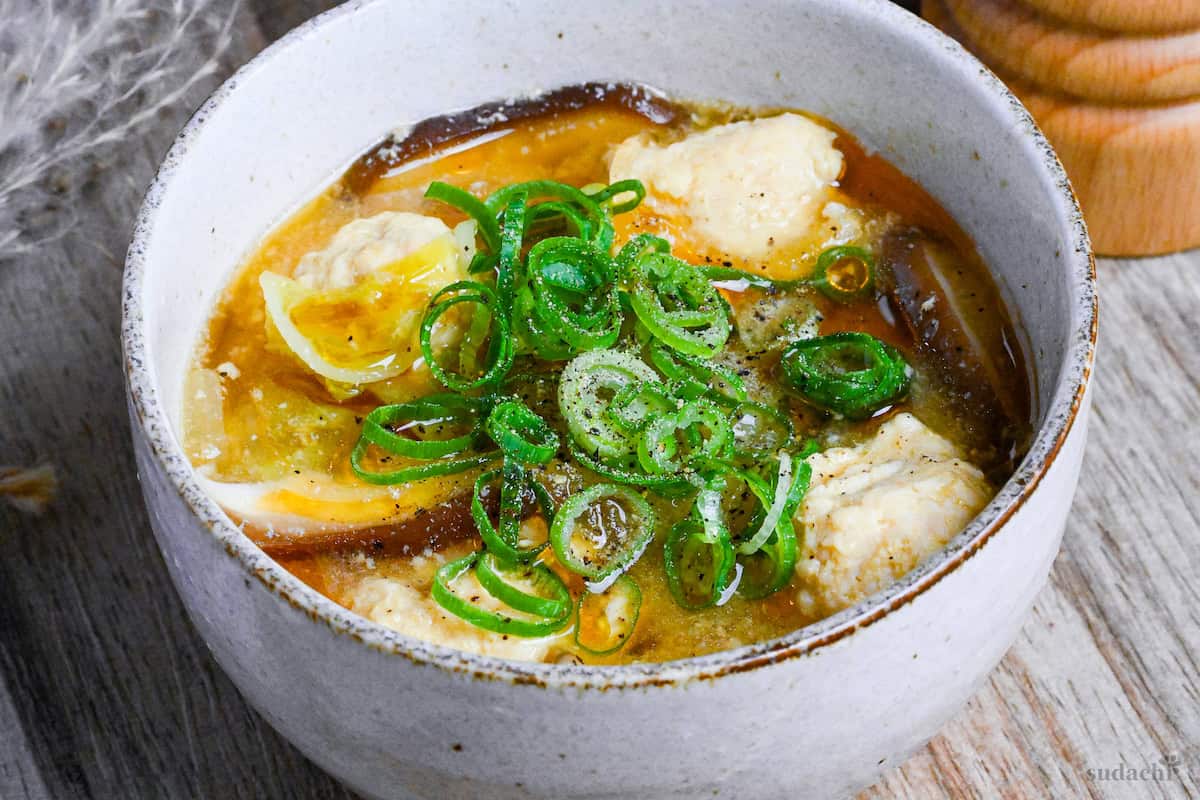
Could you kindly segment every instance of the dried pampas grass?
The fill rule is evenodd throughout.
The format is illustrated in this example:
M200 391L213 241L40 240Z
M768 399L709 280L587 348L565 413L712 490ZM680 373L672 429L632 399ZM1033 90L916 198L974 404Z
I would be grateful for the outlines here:
M6 501L20 510L32 513L39 513L45 510L52 500L57 490L57 478L53 467L45 464L30 468L5 467L0 465L0 498Z
M231 44L237 12L237 0L0 0L0 261L24 253L72 228L76 220L74 191L119 143L131 140L161 113L178 110L201 84L209 83L218 71L221 55Z

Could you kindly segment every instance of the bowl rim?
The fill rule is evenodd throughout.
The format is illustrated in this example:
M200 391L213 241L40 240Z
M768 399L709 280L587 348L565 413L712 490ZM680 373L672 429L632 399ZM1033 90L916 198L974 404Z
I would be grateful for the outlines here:
M912 601L980 551L1029 498L1055 460L1084 405L1094 360L1098 323L1095 262L1082 213L1060 161L1026 109L1001 81L960 45L917 16L886 0L861 0L849 9L874 24L888 25L935 57L950 59L964 73L977 75L978 89L1009 112L1013 128L1032 145L1041 174L1053 184L1053 196L1068 226L1064 267L1069 271L1072 310L1079 320L1069 335L1057 386L1025 459L989 504L941 550L894 583L845 610L777 638L711 654L670 661L611 666L522 662L464 652L398 633L338 605L292 575L257 547L201 488L175 436L160 398L155 371L147 358L142 286L147 266L147 245L157 220L157 209L189 147L210 116L244 79L266 67L276 53L318 35L331 21L389 0L355 0L311 18L264 49L221 84L194 113L173 142L145 196L137 218L123 273L122 343L127 390L135 437L143 433L157 464L194 515L205 524L230 557L272 593L316 624L378 652L474 678L537 686L609 690L668 686L698 679L711 680L811 654L877 622ZM840 0L809 0L817 8Z

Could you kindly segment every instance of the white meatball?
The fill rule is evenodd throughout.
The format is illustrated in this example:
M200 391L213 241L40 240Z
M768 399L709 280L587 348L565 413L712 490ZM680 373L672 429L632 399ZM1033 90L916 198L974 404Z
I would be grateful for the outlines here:
M883 424L873 438L855 447L834 448L809 458L813 471L811 486L796 519L804 537L797 565L799 605L815 617L833 614L893 582L946 544L995 494L981 470L962 459L957 447L905 412Z
M666 146L655 145L642 135L626 140L615 150L610 167L610 180L637 178L647 185L649 204L678 210L688 216L696 233L730 257L751 258L763 255L771 248L804 238L819 221L831 188L843 171L843 154L834 147L835 133L801 115L788 114L716 126Z
M441 219L407 212L384 212L368 218L356 220L343 226L324 249L306 254L297 264L293 277L307 288L321 290L342 288L354 285L364 276L410 255L440 236L452 233Z

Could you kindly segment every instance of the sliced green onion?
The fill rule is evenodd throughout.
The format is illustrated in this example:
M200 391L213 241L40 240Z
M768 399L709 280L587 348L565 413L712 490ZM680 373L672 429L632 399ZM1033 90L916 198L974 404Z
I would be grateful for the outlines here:
M509 205L504 209L496 277L496 294L499 306L503 314L511 320L511 315L525 227L526 211L526 198L524 194L517 193L512 199Z
M770 538L753 554L738 556L739 564L743 567L741 580L737 592L748 599L762 599L780 590L790 582L795 570L798 546L793 524L789 518L779 524Z
M635 454L628 454L613 464L613 460L601 460L586 453L573 439L568 439L568 447L574 460L585 468L606 479L619 483L652 489L665 496L673 496L691 489L693 485L686 476L675 474L649 474L642 470Z
M678 352L671 351L660 343L654 342L647 350L651 363L671 380L675 393L686 399L705 397L723 405L731 406L746 400L748 396L744 381L731 369L704 359Z
M623 318L615 285L609 283L610 261L606 255L579 238L555 237L537 243L531 248L527 258L527 271L534 301L532 310L546 328L577 351L611 347L619 337Z
M649 234L639 234L628 241L620 250L614 260L617 276L626 281L631 280L634 265L641 257L653 254L661 254L668 255L670 251L670 244L665 239Z
M448 285L434 295L420 329L420 345L425 362L436 379L449 388L460 391L466 391L495 384L500 381L512 366L514 356L510 332L509 318L500 307L498 295L487 285L473 281L460 281ZM447 370L434 353L432 343L433 332L438 320L455 306L460 304L475 305L488 314L491 322L491 334L489 338L486 369L474 378Z
M723 297L692 265L665 254L650 252L638 256L629 269L631 307L641 321L656 338L679 352L697 356L710 357L720 351L732 330L729 307Z
M728 532L724 529L715 540L707 534L703 525L694 520L683 520L672 527L664 546L664 565L669 589L676 602L685 609L697 610L714 606L727 596L727 590L735 573L735 556Z
M834 247L821 253L812 278L782 282L727 267L695 267L671 255L668 241L646 233L633 238L613 257L613 215L634 209L646 196L640 180L578 188L553 181L533 181L506 186L483 201L453 185L434 181L425 196L456 207L474 221L463 223L463 245L470 256L477 231L483 245L468 268L473 275L494 270L494 276L454 283L434 294L420 328L421 352L434 377L453 392L380 407L368 414L351 455L351 467L362 480L384 485L478 469L470 508L485 549L439 568L432 592L442 608L488 631L521 636L543 636L562 630L575 612L577 647L600 656L619 650L633 634L642 600L640 588L626 573L654 537L657 522L654 510L634 487L648 488L665 497L691 497L690 516L672 527L663 544L668 587L678 604L691 610L723 604L734 592L762 598L788 584L800 549L794 517L809 487L811 442L796 454L789 416L751 399L746 384L734 370L711 361L732 334L731 309L713 281L773 290L808 285L842 302L873 292L874 260L862 248ZM782 355L782 381L813 406L854 418L866 417L905 394L912 371L898 352L867 334L838 334L793 343ZM565 443L576 464L608 480L576 493L559 508L529 467L553 460L563 443L543 413L555 399L569 434ZM553 401L540 389L555 378L527 372L509 378L518 352L546 361L565 361ZM538 557L549 544L561 566L584 577L590 590L573 603L565 582ZM526 509L536 500L548 527L547 542L523 540ZM461 342L434 353L434 334L443 319L462 327ZM373 447L384 454L372 467L399 457L405 465L389 472L368 471ZM650 362L615 347L625 329ZM514 384L538 381L525 402L511 396ZM498 453L478 453L487 436L498 445ZM483 497L498 490L498 510Z
M518 400L507 400L498 404L487 418L485 429L488 435L494 440L506 457L524 464L539 464L548 462L557 452L559 445L559 437L543 419Z
M487 549L508 562L527 562L536 557L545 547L546 543L523 546L520 539L521 523L524 511L526 491L534 491L534 485L540 487L519 463L506 460L502 468L488 471L480 475L475 482L471 504L471 513L482 540ZM498 524L493 524L483 501L483 492L486 486L500 479L500 503ZM552 524L553 510L548 511L542 496L538 495L538 500L542 503L547 525Z
M419 459L434 459L459 454L479 444L479 427L483 403L477 400L454 394L435 394L410 402L381 406L370 412L364 420L361 436L365 441L393 454ZM416 438L399 434L408 432L423 435L440 432L448 428L452 430L456 427L470 426L469 432L446 439Z
M631 452L635 446L633 439L606 419L604 413L616 392L631 384L656 381L659 377L654 370L629 352L612 350L595 350L584 353L573 360L562 370L558 394L560 411L568 426L572 438L583 449L601 459L616 458Z
M809 281L821 292L832 299L842 302L847 302L871 295L874 289L875 262L873 256L863 248L851 246L837 246L827 249L820 254L813 274Z
M603 588L625 571L639 558L654 534L656 517L651 507L641 495L626 487L612 484L598 484L568 498L556 513L549 537L551 546L560 564Z
M696 459L710 460L720 458L734 437L731 424L722 409L707 400L695 400L687 403L677 411L657 416L646 427L637 441L638 459L647 473L677 473ZM683 436L690 452L680 453L678 435Z
M490 210L486 204L462 188L439 181L432 181L427 189L424 197L442 202L458 209L476 221L480 235L488 249L493 253L498 252L500 245L500 227L497 221L497 215Z
M643 431L654 416L671 412L677 409L677 401L666 385L656 381L640 381L628 384L617 390L603 413L605 420L623 433L630 435Z
M788 504L788 500L793 481L793 463L790 455L782 451L778 457L778 471L772 495L768 497L749 481L747 482L762 504L766 512L756 531L739 543L738 552L744 554L753 553L760 549L775 530L783 517Z
M781 589L789 583L793 575L797 558L798 543L793 516L804 498L811 479L811 466L804 460L815 451L815 444L811 442L796 456L798 465L793 462L793 472L783 505L782 513L770 534L755 551L749 552L749 547L740 548L739 561L743 568L742 579L738 591L747 598L754 599L765 597ZM765 520L760 527L760 531L767 526ZM774 494L778 496L779 480Z
M435 574L432 590L433 599L447 611L482 629L501 634L525 637L539 637L551 635L561 630L569 624L571 607L568 602L566 613L559 616L524 614L513 607L512 612L495 610L482 606L483 594L491 595L482 588L464 593L455 590L454 584L468 576L477 584L476 567L480 556L480 552L474 552L462 558L443 565Z
M589 196L597 203L607 207L610 213L614 215L628 212L637 207L644 199L646 192L644 184L636 179L626 179L613 183L594 193L588 192ZM615 202L618 197L632 193L632 198L620 203Z
M621 575L609 588L599 593L586 591L580 595L577 606L575 641L579 648L593 655L608 655L620 649L629 641L636 626L642 602L642 593L636 582L629 575Z
M547 201L533 205L528 215L525 229L527 234L535 232L541 233L546 230L561 229L565 227L573 228L579 237L587 238L590 233L592 224L585 212L568 202L558 201Z
M514 197L522 194L530 201L543 198L553 201L563 201L577 206L582 213L580 217L587 220L586 231L580 231L581 237L596 245L597 249L607 252L612 243L613 230L608 212L587 194L575 187L555 181L543 180L536 180L507 186L492 194L486 201L488 208L497 213L511 203Z
M478 372L480 353L481 349L487 340L492 327L492 313L489 307L477 304L477 306L461 342L459 349L459 375L470 375Z
M577 350L547 328L535 311L536 303L531 290L527 284L518 288L514 302L513 326L525 352L531 352L539 358L548 361L561 361L570 359L577 354Z
M756 402L744 401L736 406L731 413L734 449L740 454L756 458L767 457L776 453L792 439L794 426L788 417L777 410Z
M366 469L363 465L370 442L361 437L352 449L350 459L351 469L360 480L375 485L393 485L464 472L484 467L498 459L501 454L497 453L484 454L457 459L431 461L385 472L378 472Z
M844 332L795 342L784 351L780 364L786 384L811 405L853 419L864 419L902 398L907 391L912 370L898 351L871 335L857 332Z
M503 561L493 553L486 552L479 556L475 569L477 579L486 591L498 600L519 611L549 618L558 618L571 613L572 602L569 590L562 580L543 563L525 564L515 564Z

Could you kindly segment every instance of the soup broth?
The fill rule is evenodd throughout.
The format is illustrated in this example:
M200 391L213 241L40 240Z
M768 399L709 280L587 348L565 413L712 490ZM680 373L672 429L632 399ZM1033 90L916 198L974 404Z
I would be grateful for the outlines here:
M333 601L412 635L506 657L609 663L670 660L782 636L856 600L880 584L853 573L845 540L826 538L852 524L833 489L855 469L877 494L857 496L856 514L870 503L901 503L935 481L943 494L921 507L958 515L936 544L926 545L920 514L870 510L891 531L887 555L874 543L871 558L898 558L911 568L961 527L1011 474L1030 437L1030 389L1014 325L970 240L936 201L879 155L866 152L851 134L808 114L670 101L639 87L586 86L428 121L379 145L265 238L236 273L219 300L187 380L183 438L190 458L227 511L281 565ZM643 180L648 198L631 210L612 214L613 253L639 234L656 234L670 245L670 256L701 268L727 304L732 328L718 355L699 360L722 368L689 391L719 393L695 408L722 408L723 373L743 382L745 397L782 414L793 428L787 469L774 454L751 460L770 496L756 501L733 471L716 492L735 538L736 567L720 594L698 610L683 607L665 576L669 531L687 517L703 527L695 492L712 474L695 466L688 491L626 486L649 503L657 520L644 549L624 574L640 589L640 611L611 654L578 645L572 630L599 626L601 636L628 624L629 609L595 620L585 608L552 634L536 637L474 629L429 599L438 569L482 547L470 504L477 476L494 463L432 479L375 485L359 479L350 460L373 410L447 391L420 354L418 325L441 285L468 277L447 266L449 280L406 271L402 291L369 275L333 288L313 282L287 312L326 360L387 372L386 378L356 384L317 374L279 330L264 299L264 273L322 281L356 259L304 260L335 245L345 225L390 211L442 220L452 230L470 217L458 208L425 196L432 182L445 182L481 199L521 181L554 181L594 193L619 177ZM830 132L842 165L805 217L803 233L752 251L725 246L735 212L702 217L698 199L721 181L696 186L686 198L661 190L686 152L671 146L690 141L714 148L752 129L738 126L783 117L800 132L806 123ZM868 414L833 413L790 383L782 359L802 363L791 345L841 332L867 333L905 364L904 390ZM519 351L501 392L540 416L557 439L553 458L526 467L559 511L590 487L613 482L570 455L572 432L559 401L559 375L578 355L554 360ZM754 568L741 550L776 498L772 493L806 461L814 465L810 495L793 509L798 565L782 587L760 598L731 581ZM546 548L536 559L562 581L574 604L602 588ZM960 472L917 475L905 486L901 454L918 440L936 442L927 460ZM384 358L357 342L380 340L379 325L411 327L407 349ZM547 535L547 521L531 493L522 502L521 535L535 541ZM622 342L660 343L635 324L636 309L622 308ZM481 489L478 506L496 522L501 476ZM383 473L403 460L369 447L361 468ZM676 561L709 557L700 535L676 553ZM682 460L690 433L648 456ZM463 337L471 323L458 305L445 315ZM888 437L892 451L863 466L864 454ZM835 287L827 292L805 282L819 269ZM636 508L614 499L610 511L627 522ZM651 165L645 174L615 175L621 165ZM385 268L407 270L428 247ZM603 526L599 504L580 518ZM891 518L905 516L916 528L900 532ZM664 415L694 400L671 398ZM851 287L852 299L838 295L838 280ZM384 426L394 436L420 435ZM745 158L767 157L752 146ZM492 281L491 271L468 279Z

